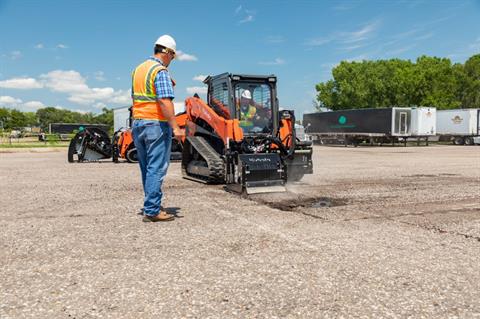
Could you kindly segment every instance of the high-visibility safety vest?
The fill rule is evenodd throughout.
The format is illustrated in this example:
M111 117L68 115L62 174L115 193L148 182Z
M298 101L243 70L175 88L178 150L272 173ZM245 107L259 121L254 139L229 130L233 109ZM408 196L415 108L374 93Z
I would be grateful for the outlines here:
M246 111L242 111L242 109L240 109L240 118L239 125L243 127L249 126L253 126L253 122L252 120L255 114L256 114L256 110L255 106L249 105L247 110Z
M160 106L158 105L156 97L156 90L154 82L158 72L165 70L168 72L166 67L154 60L149 59L138 66L132 73L132 94L133 104L132 113L134 119L141 119L167 121Z

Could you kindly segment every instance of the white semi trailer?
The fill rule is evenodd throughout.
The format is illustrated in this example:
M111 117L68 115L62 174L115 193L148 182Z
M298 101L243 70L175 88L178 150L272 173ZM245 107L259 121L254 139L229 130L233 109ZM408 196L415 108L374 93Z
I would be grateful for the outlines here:
M411 133L412 136L424 137L435 136L436 134L436 108L432 107L418 107L416 108L412 108Z
M467 145L480 144L480 109L454 109L450 110L437 110L437 134L443 139L451 140L456 145Z
M432 107L413 107L411 113L411 137L417 140L417 145L419 145L422 138L427 146L430 138L436 135L436 108Z

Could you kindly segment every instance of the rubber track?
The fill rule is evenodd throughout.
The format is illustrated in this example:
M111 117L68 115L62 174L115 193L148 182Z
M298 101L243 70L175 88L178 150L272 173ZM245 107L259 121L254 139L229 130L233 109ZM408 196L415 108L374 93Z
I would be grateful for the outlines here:
M195 150L201 155L206 162L210 172L208 176L187 173L188 176L193 179L209 183L224 183L225 179L225 169L224 162L220 156L215 150L203 137L199 136L188 136L187 139Z

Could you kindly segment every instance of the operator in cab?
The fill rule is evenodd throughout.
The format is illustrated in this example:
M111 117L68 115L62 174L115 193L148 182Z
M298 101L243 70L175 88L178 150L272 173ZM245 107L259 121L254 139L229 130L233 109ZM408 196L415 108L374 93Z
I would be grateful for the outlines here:
M239 123L244 133L251 133L268 132L269 123L271 122L271 110L267 107L255 102L252 97L251 90L244 90L241 94L239 102L240 119Z
M255 104L252 98L251 92L248 90L244 90L241 95L239 103L240 119L239 123L244 132L248 132L253 128L255 115L256 113L256 109Z

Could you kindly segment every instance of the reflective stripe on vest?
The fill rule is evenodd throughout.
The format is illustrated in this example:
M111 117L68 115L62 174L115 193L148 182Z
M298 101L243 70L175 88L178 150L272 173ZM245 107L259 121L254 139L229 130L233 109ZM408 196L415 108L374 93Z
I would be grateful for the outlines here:
M251 121L256 113L256 109L255 106L249 105L248 110L245 112L243 112L240 108L240 118L239 125L242 126L253 126L253 122Z
M146 60L135 69L132 74L132 92L133 106L132 110L134 119L142 119L166 121L162 111L156 100L155 78L158 73L163 70L167 70L168 69L158 62L153 60Z

